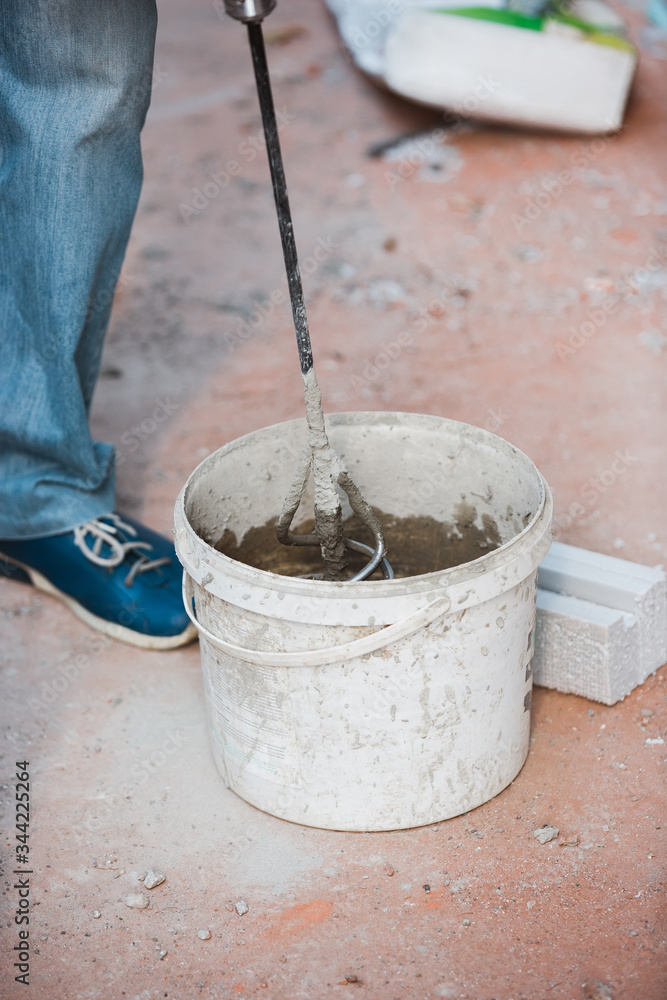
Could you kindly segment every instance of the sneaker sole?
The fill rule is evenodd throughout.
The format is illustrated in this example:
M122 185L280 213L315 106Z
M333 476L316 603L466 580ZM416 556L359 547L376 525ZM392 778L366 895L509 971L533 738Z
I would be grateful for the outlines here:
M36 589L55 598L65 605L82 621L91 628L121 642L143 649L166 650L182 647L193 642L198 636L196 628L190 621L185 631L175 636L152 636L137 632L126 627L103 619L84 608L80 603L65 593L59 590L45 577L38 571L1 553L0 558L23 572Z

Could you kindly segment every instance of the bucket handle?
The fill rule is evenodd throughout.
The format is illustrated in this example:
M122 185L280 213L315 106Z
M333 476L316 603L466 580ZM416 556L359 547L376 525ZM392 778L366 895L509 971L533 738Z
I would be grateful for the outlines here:
M183 571L183 598L187 614L200 633L215 647L226 654L259 666L309 667L325 665L370 654L431 624L450 609L451 602L448 596L441 596L400 621L384 627L371 634L341 645L313 650L287 652L254 650L233 644L213 634L198 621L193 610L193 589L191 576Z

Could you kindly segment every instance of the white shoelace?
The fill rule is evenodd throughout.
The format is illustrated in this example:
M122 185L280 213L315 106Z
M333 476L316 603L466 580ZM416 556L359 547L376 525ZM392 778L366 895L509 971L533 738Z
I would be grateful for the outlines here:
M115 513L104 515L104 520L93 519L74 529L74 543L90 561L97 565L110 568L120 565L130 553L137 554L137 558L130 568L124 582L127 587L131 586L137 574L141 574L171 563L171 559L167 556L151 560L144 552L153 550L151 543L138 541L121 541L117 536L119 531L131 536L136 536L137 532L133 527L125 522ZM101 555L104 544L112 551L107 555ZM93 537L92 545L87 544L86 540L89 536Z

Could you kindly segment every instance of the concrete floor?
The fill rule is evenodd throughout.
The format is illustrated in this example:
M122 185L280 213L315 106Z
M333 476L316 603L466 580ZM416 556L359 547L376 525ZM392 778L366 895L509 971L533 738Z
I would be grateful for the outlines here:
M469 814L423 829L387 834L348 834L301 828L263 814L225 790L209 755L197 646L169 654L139 652L93 635L61 606L19 585L0 580L4 714L3 782L12 781L14 760L31 760L33 894L31 987L11 982L16 892L8 872L0 997L120 998L264 996L268 998L461 997L476 1000L663 1000L667 993L664 875L665 745L645 741L666 737L665 668L611 709L539 688L534 694L532 748L522 773L500 796ZM445 415L495 430L532 456L553 488L559 539L654 566L666 558L665 367L667 356L667 109L663 100L666 62L644 53L624 132L604 141L477 126L455 130L434 161L415 164L368 157L369 145L440 124L438 116L378 92L351 67L320 3L285 0L269 26L301 25L306 32L269 48L297 235L303 261L323 246L305 282L317 365L328 410L400 409ZM109 333L94 410L95 434L119 446L119 505L168 533L176 493L200 458L244 432L302 414L301 386L288 308L277 306L266 320L254 311L285 285L265 159L255 144L261 128L243 30L220 17L215 3L164 1L161 10L153 103L144 135L146 182ZM145 910L129 909L123 901L151 865L167 873ZM407 330L409 344L384 368L383 348ZM546 822L559 827L559 838L541 847L531 832ZM574 172L573 182L530 204L565 169ZM627 471L606 485L617 451L627 456ZM630 7L619 7L638 35L644 18Z

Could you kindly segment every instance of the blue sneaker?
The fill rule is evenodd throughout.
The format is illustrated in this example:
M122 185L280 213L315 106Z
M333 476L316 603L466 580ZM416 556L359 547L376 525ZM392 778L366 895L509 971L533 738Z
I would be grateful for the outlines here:
M182 573L172 542L128 516L111 513L89 521L70 532L31 540L0 540L0 574L31 583L40 590L58 598L89 626L114 638L138 647L154 649L172 649L186 644L196 639L197 631L187 617L183 604L181 586Z

